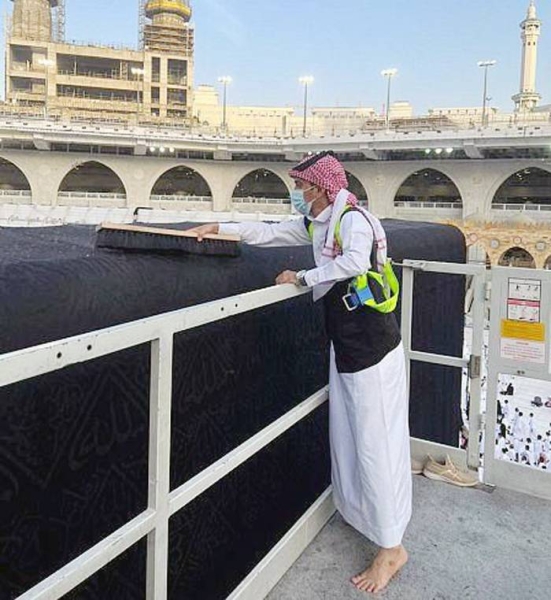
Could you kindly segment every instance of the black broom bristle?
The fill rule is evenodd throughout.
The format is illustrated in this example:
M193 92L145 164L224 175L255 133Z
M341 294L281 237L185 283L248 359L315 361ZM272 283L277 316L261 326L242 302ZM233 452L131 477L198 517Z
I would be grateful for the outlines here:
M139 251L157 253L183 253L199 255L222 256L236 257L241 253L237 238L233 236L220 236L212 235L206 236L200 243L195 235L185 234L176 229L162 229L144 226L134 226L111 224L103 224L98 227L96 238L96 247L134 251Z

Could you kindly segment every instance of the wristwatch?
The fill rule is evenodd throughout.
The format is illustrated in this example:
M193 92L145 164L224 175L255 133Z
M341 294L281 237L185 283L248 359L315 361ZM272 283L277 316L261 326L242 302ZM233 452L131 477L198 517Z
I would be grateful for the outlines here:
M302 270L296 273L297 285L301 287L308 287L308 285L306 282L305 277L307 272L306 270Z

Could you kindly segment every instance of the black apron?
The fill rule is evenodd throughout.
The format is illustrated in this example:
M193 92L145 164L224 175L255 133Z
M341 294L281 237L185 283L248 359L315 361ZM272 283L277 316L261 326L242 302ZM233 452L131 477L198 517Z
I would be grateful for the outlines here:
M333 344L335 353L337 369L339 373L355 373L378 364L382 359L399 345L401 341L401 337L396 318L394 313L384 314L363 305L352 311L348 311L341 297L347 294L350 279L335 284L323 298L325 311L325 322L328 335Z
M347 309L342 299L348 292L348 287L353 279L349 279L335 284L323 298L325 311L325 320L328 336L333 343L338 373L355 373L378 364L383 358L398 346L401 341L401 335L394 313L384 314L363 304L351 312ZM370 260L372 265L377 265L377 249L373 243ZM384 300L379 289L370 286L374 296L378 302ZM303 222L308 232L310 221L306 217ZM377 236L370 221L366 219L373 231L373 240ZM359 209L351 208L348 212L356 211L365 216Z

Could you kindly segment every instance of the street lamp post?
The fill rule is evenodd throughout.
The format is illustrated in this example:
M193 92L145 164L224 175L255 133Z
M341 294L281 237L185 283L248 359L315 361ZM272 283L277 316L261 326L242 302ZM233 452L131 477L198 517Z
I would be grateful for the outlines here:
M227 86L232 83L232 77L228 76L222 76L217 79L223 86L223 117L222 128L225 133L227 130Z
M140 104L140 79L142 83L142 101L143 99L143 89L145 70L144 68L132 67L131 72L136 78L138 83L137 90L137 94L136 99L137 97L136 112L136 121L139 122Z
M388 130L390 126L390 106L391 88L391 84L392 78L398 74L398 70L395 68L389 68L381 71L381 75L387 78L387 97L385 115L385 121L386 129Z
M299 78L299 82L304 85L304 101L303 124L303 136L306 137L307 123L307 115L308 93L308 86L314 82L314 76L303 76Z
M483 99L482 108L482 116L481 123L482 127L487 126L487 118L486 114L487 110L487 101L491 98L488 98L487 93L488 68L494 66L497 61L495 60L487 60L485 61L478 61L478 66L484 69Z
M44 116L46 120L48 117L48 95L49 73L49 68L55 64L54 60L46 58L40 58L37 63L45 67L45 85L44 108Z

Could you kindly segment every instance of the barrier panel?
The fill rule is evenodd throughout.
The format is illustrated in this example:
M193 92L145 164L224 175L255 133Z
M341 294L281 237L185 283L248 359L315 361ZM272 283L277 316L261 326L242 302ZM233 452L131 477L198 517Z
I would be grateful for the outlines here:
M551 273L529 269L497 268L490 273L484 266L412 260L404 260L402 265L402 332L408 367L408 385L411 380L411 362L418 362L466 370L468 381L470 434L465 448L420 439L412 439L413 455L441 458L447 454L474 469L479 468L481 452L478 432L485 429L483 482L551 498L551 481L546 469L518 464L522 460L505 460L495 454L496 426L503 418L503 402L498 410L498 399L518 397L508 392L510 382L518 389L534 390L536 384L521 381L521 377L539 381L544 387L551 382L549 330L551 315ZM184 483L170 490L171 415L174 344L175 334L299 296L308 292L291 286L277 286L211 302L6 354L0 357L0 388L22 381L143 344L150 344L148 508L18 598L22 600L59 599L142 539L147 538L146 599L163 600L167 597L169 519L207 490L327 401L327 389L321 389ZM469 290L467 315L472 329L471 351L463 356L451 356L419 350L413 343L414 278L421 273L437 273L466 278ZM229 597L234 600L263 598L334 513L329 487ZM492 278L492 290L487 403L482 397L482 369L487 282ZM551 400L542 392L530 400L529 409L539 417L533 425L537 429L541 415L548 415L551 424ZM517 399L523 408L527 400L525 394ZM512 424L511 411L505 421L506 427Z
M76 558L20 596L20 600L60 598L115 559L141 539L147 537L146 596L148 600L159 600L167 598L169 527L169 519L200 495L326 402L327 389L321 389L186 482L170 491L172 389L174 344L175 334L297 297L308 292L289 285L264 289L194 306L157 316L5 354L0 359L0 388L143 344L150 344L150 378L148 500L146 509ZM333 512L330 491L326 490L314 505L240 587L235 597L252 599L264 581L277 581L323 526Z
M491 313L488 352L488 389L485 429L484 478L487 483L551 499L551 360L551 271L503 267L494 267L492 271Z

